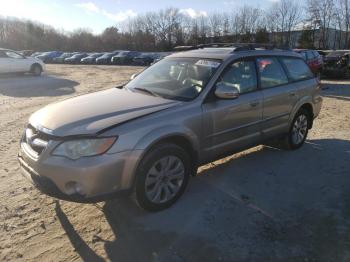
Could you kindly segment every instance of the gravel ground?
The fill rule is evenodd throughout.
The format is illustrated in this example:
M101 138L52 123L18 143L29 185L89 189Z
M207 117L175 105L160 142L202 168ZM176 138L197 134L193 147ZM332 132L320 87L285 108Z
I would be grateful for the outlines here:
M41 194L36 190L21 176L16 157L19 139L30 114L46 104L80 94L112 87L124 82L134 73L140 71L140 67L89 66L48 65L46 74L42 77L22 76L5 76L0 78L0 199L0 261L81 261L267 261L350 261L350 81L323 81L324 104L321 113L309 135L307 143L299 150L291 152L260 146L201 167L197 177L192 178L184 196L170 209L157 213L148 213L138 208L132 200L128 198L93 204L81 204L59 201Z

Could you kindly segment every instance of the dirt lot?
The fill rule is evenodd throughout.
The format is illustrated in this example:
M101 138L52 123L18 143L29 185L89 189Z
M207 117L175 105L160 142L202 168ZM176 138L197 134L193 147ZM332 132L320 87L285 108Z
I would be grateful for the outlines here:
M261 146L202 167L198 176L192 179L184 196L170 209L157 213L148 213L139 209L130 199L119 199L99 204L78 204L55 200L38 192L21 176L16 158L18 142L29 115L46 104L76 95L112 87L128 79L131 74L142 69L133 67L81 66L65 66L49 65L47 73L39 78L28 76L9 76L0 78L0 154L0 261L43 261L101 261L105 260L122 261L335 261L350 261L350 81L323 81L324 105L304 147L297 151L287 152Z

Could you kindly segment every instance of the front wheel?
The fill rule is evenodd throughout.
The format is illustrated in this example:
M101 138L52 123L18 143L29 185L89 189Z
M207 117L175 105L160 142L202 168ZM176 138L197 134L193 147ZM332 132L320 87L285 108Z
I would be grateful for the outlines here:
M137 171L136 186L136 197L137 201L141 207L149 211L158 211L169 207L176 202L183 193L187 185L191 171L191 167L190 158L187 152L179 146L172 144L162 144L153 149L144 157L139 166Z
M42 67L40 65L34 64L31 68L31 73L36 76L40 76L42 73Z

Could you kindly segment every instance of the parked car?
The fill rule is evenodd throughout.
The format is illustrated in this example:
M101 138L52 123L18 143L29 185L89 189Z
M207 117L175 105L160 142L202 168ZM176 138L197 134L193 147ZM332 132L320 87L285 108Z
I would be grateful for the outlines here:
M30 73L37 76L41 75L45 67L44 63L40 60L36 58L32 57L27 57L20 54L15 51L7 49L0 49L0 73Z
M27 57L31 56L34 52L33 50L22 50L17 52L23 56Z
M172 53L167 52L163 52L161 53L157 53L157 56L152 63L153 64L160 61L161 60L167 56L171 55Z
M70 57L64 59L64 63L69 64L79 64L81 60L82 59L88 56L88 54L84 53L77 53Z
M96 60L97 58L102 56L104 54L102 53L93 53L82 59L81 58L81 63L84 64L95 64L96 62Z
M65 52L67 53L64 53L57 57L53 58L53 63L64 63L64 61L65 59L70 57L74 55L76 53Z
M143 66L147 66L151 65L154 61L156 59L160 56L159 55L155 53L143 53L133 58L132 64L135 65Z
M34 52L34 53L30 55L30 57L34 57L38 56L42 54L41 52Z
M52 62L54 58L61 56L63 53L64 52L56 51L52 51L50 52L46 52L41 54L35 57L41 60L45 63L50 63Z
M97 58L96 59L96 64L104 64L106 65L111 64L111 58L119 52L117 51L113 52L106 53L103 55Z
M19 161L23 174L45 193L63 199L81 202L102 200L108 197L133 192L140 206L148 210L154 211L166 208L176 202L184 191L191 175L195 175L198 166L229 154L278 138L287 149L299 149L303 144L314 119L320 112L322 101L319 82L300 55L290 51L270 50L256 50L249 48L206 48L173 54L146 69L124 86L75 97L47 106L33 114L20 142Z
M294 51L302 55L302 56L310 67L313 73L319 76L319 78L323 68L323 59L321 55L315 50L301 49L294 49Z
M125 65L130 64L132 63L134 58L140 55L140 52L134 51L123 51L121 52L120 52L116 55L111 58L111 63L114 64Z
M325 76L332 77L338 77L342 78L348 75L350 67L350 51L348 50L341 50L337 51L334 51L330 53L324 57L324 68L323 73Z

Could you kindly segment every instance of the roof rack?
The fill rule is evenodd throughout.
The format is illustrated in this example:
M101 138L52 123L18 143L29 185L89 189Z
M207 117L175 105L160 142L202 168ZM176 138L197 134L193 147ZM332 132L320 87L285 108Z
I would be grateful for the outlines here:
M202 44L190 46L178 46L174 48L177 51L183 51L199 49L207 48L228 47L232 47L233 51L231 52L245 51L261 49L272 50L276 49L277 50L290 50L290 48L288 47L277 47L276 45L267 43L211 43L207 44Z

